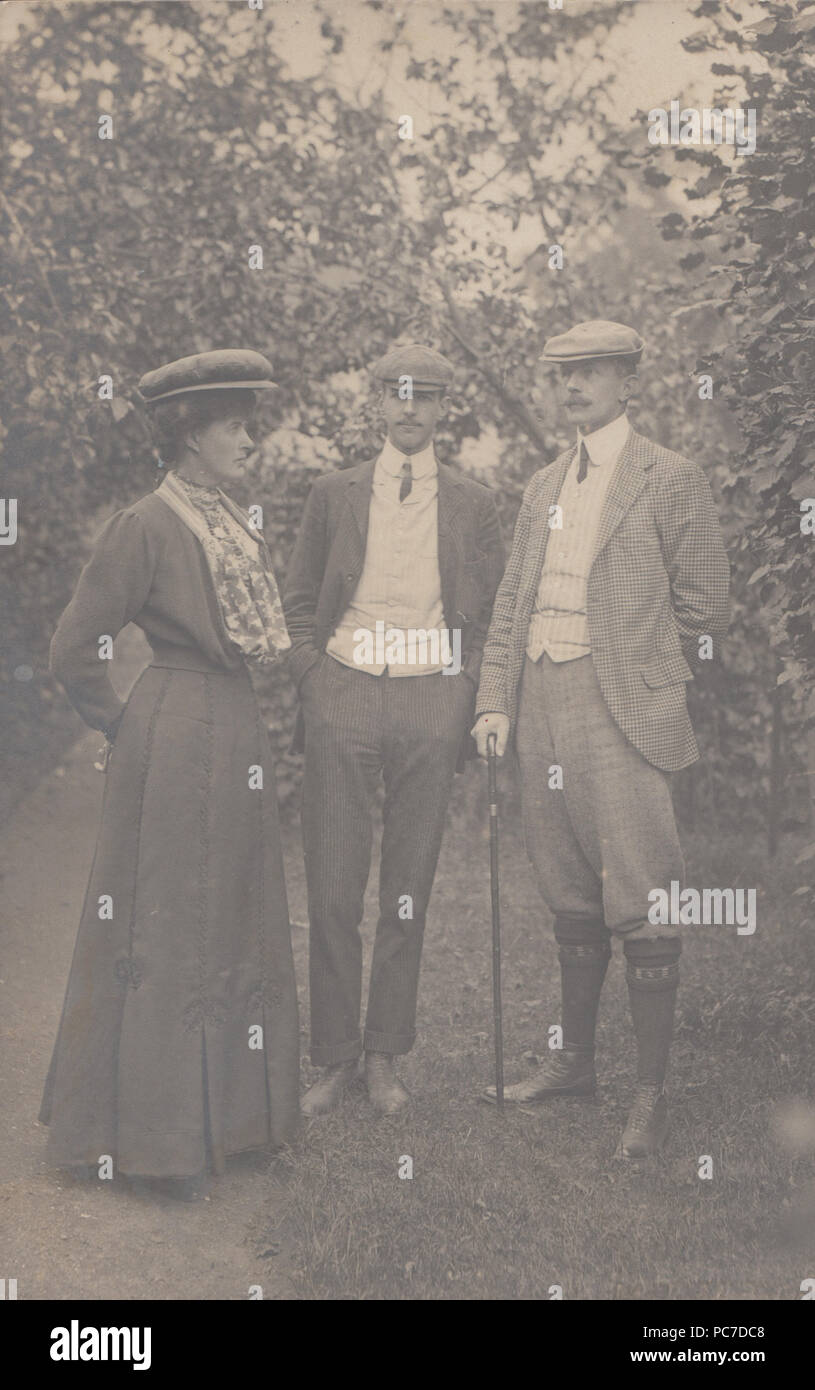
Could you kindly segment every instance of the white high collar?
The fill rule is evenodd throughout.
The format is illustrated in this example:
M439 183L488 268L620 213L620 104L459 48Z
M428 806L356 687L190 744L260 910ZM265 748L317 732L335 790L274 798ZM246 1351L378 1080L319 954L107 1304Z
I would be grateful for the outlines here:
M395 477L401 474L405 458L409 458L411 463L411 471L415 480L437 473L437 465L432 438L422 451L408 456L399 450L387 438L378 462L378 466L391 475Z
M582 438L587 451L590 462L597 466L613 463L617 459L627 440L631 427L626 413L624 412L607 424L588 434L582 434L578 431L577 439L578 447Z

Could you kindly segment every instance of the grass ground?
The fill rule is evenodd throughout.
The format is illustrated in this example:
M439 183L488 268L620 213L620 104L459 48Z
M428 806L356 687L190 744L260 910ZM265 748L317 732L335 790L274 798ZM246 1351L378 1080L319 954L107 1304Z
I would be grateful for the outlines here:
M802 1279L815 1275L815 1136L812 1118L815 1009L812 986L812 930L788 867L768 868L754 844L700 838L687 846L689 885L758 887L758 930L751 938L726 927L688 928L670 1084L673 1125L663 1156L634 1167L613 1157L635 1071L620 947L606 979L598 1037L600 1089L595 1103L569 1099L500 1116L477 1098L493 1076L488 847L482 801L476 817L469 802L454 821L442 852L425 942L417 1045L400 1070L415 1099L407 1114L377 1119L368 1108L361 1082L337 1113L309 1121L296 1148L275 1158L270 1173L269 1211L254 1230L257 1252L288 1250L295 1297L310 1299L550 1299L689 1299L797 1299ZM551 930L510 814L502 826L505 1048L508 1079L527 1074L545 1046L548 1026L559 1021L558 970ZM306 932L297 933L298 977L305 981ZM703 1155L712 1159L712 1178L698 1176ZM406 1156L412 1160L412 1178L399 1178ZM374 923L369 911L365 930L368 949Z
M72 1189L44 1163L45 1136L36 1116L61 1004L99 816L101 780L92 767L99 739L88 734L18 807L0 842L3 900L0 1038L0 1250L23 1298L243 1299L259 1283L266 1299L547 1299L558 1286L566 1299L801 1299L801 1281L815 1276L813 935L792 863L799 844L769 869L755 835L723 839L710 816L707 836L687 841L688 881L696 887L759 887L758 932L749 938L722 927L689 929L670 1086L674 1124L664 1156L636 1170L613 1159L635 1068L619 949L604 992L598 1041L601 1084L598 1102L565 1101L500 1117L477 1097L492 1075L489 880L484 788L474 768L458 781L455 810L440 860L425 947L417 1046L400 1068L416 1099L409 1113L388 1119L374 1118L360 1088L337 1114L309 1122L295 1148L270 1162L261 1154L232 1162L211 1201L195 1207L150 1201L106 1184ZM518 840L506 768L502 773L502 887L507 1075L511 1080L531 1069L559 1015L558 967L549 923ZM293 917L306 915L300 835L287 827L283 840ZM307 932L296 928L294 938L307 1052ZM711 1180L697 1176L702 1154L713 1160ZM412 1159L413 1178L398 1177L405 1155ZM370 910L364 932L369 948L375 922Z

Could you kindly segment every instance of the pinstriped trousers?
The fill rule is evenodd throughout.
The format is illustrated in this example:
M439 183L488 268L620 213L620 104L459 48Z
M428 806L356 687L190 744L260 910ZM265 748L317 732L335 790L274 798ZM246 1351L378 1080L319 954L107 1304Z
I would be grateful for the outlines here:
M472 721L475 691L468 676L437 673L405 677L376 676L343 665L325 653L302 691L306 735L302 817L310 927L311 1058L315 1065L330 1065L354 1059L364 1049L397 1055L407 1053L414 1044L416 1004L424 927L454 772L463 738ZM385 784L378 915L363 1041L360 1036L362 950L360 932L372 850L372 795L381 774Z

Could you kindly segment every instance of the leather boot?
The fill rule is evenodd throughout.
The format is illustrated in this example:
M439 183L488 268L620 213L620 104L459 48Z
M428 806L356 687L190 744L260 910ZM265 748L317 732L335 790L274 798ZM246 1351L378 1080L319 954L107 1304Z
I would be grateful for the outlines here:
M565 1047L553 1052L540 1069L527 1079L504 1088L504 1098L507 1102L523 1104L533 1103L562 1096L594 1096L596 1089L596 1077L594 1063L594 1050L590 1047ZM483 1094L483 1099L493 1104L497 1102L496 1087L490 1085Z
M638 1083L625 1129L621 1140L620 1153L623 1158L640 1158L649 1156L657 1152L664 1142L668 1128L668 1117L667 1102L662 1086L649 1083Z
M365 1075L369 1098L375 1110L381 1114L394 1114L410 1101L410 1094L395 1075L392 1055L374 1052L365 1052Z
M329 1066L323 1074L307 1091L301 1100L301 1111L306 1117L326 1113L337 1107L354 1078L357 1068L357 1059Z

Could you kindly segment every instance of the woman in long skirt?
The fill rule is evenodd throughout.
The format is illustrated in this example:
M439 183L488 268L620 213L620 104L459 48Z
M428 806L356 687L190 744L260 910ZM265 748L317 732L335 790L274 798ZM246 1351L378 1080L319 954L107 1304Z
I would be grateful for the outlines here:
M208 1171L222 1172L227 1154L287 1142L297 1128L299 1051L297 1003L278 821L273 756L249 676L250 664L275 661L290 643L266 547L258 530L225 492L254 446L247 428L256 390L272 385L269 361L255 352L223 351L186 358L146 374L139 387L149 405L163 462L173 466L158 489L112 517L103 529L52 641L51 667L86 723L104 732L110 742L101 825L40 1117L50 1128L47 1156L54 1165L94 1169L108 1156L118 1173L165 1179L176 1196L201 1196ZM154 654L124 705L110 684L105 657L112 639L128 621L140 626Z

